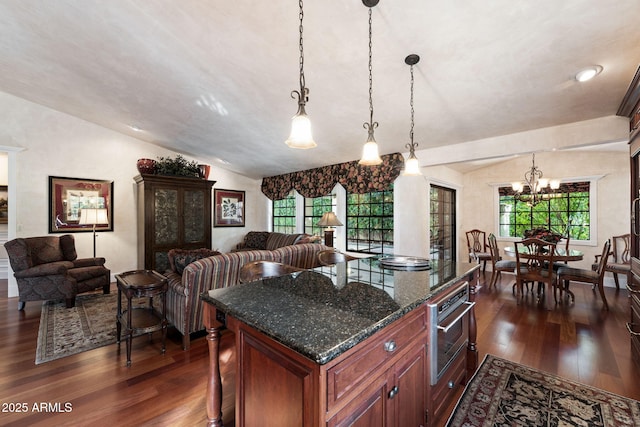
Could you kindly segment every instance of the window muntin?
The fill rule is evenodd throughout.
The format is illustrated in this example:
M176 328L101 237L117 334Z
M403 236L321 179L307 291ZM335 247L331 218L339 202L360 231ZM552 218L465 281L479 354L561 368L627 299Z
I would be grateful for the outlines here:
M316 225L325 212L333 211L335 214L336 208L336 194L331 194L331 195L314 198L305 198L304 201L305 206L304 213L304 232L311 235L323 235L323 227L318 226Z
M393 254L393 235L394 231L393 208L393 188L389 190L359 194L347 193L347 222L346 226L347 236L347 251L377 254Z
M272 231L277 232L290 234L296 232L296 201L295 192L291 191L286 198L279 200L274 200L272 203Z
M583 182L563 183L557 193L548 200L543 201L532 208L525 203L517 200L511 187L499 187L499 237L507 237L520 238L524 236L524 231L539 227L543 227L563 235L569 234L572 241L591 241L591 194L590 190L591 184L588 180Z

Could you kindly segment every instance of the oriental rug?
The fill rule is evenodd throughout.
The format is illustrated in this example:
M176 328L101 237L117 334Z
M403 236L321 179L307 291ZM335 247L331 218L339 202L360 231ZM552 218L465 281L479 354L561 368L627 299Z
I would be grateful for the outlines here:
M488 426L597 426L609 427L618 426L640 426L640 402L515 363L488 354L467 386L448 422L447 426L453 427Z
M105 295L101 293L77 295L74 308L66 308L64 301L45 301L42 307L35 361L36 365L115 343L116 343L117 292ZM126 307L126 300L123 300L123 308Z

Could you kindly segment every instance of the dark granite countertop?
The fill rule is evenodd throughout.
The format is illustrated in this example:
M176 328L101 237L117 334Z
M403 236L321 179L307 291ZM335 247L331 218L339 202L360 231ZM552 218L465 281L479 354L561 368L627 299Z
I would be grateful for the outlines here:
M422 304L477 268L475 264L446 261L432 261L429 270L400 270L383 268L375 257L359 259L329 267L321 267L277 278L265 279L256 282L210 291L200 296L203 300L214 305L218 310L243 322L299 353L320 364L324 364Z

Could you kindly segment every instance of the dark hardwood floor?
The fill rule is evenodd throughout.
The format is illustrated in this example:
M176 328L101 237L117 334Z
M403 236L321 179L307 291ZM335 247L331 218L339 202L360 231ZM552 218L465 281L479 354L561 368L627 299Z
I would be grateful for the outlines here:
M145 337L134 338L132 353L132 366L127 369L125 345L120 350L116 344L35 366L34 361L41 306L40 302L27 303L25 312L17 312L17 298L7 298L6 291L0 298L0 426L98 425L129 426L193 426L206 424L205 399L208 350L205 337L196 338L188 352L181 351L179 334L170 330L166 353L161 355L159 335L155 335L151 342ZM518 306L511 292L513 276L504 274L496 289L489 289L483 284L490 276L481 274L482 287L477 298L478 342L480 361L488 353L629 397L640 400L640 372L631 359L629 339L625 324L630 317L627 291L607 289L610 312L601 310L602 303L589 286L571 284L576 296L575 304L555 307L551 312L538 307L531 295ZM235 379L233 369L236 357L231 350L232 334L223 334L221 346L222 359L225 425L232 426ZM59 403L62 411L66 402L72 404L69 412L34 412L34 405ZM15 412L23 404L27 404L25 412Z

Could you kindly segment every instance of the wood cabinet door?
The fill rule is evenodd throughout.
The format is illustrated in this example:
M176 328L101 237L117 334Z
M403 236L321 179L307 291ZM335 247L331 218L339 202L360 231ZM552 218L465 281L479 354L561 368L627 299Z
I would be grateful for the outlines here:
M239 321L236 325L232 319L227 318L227 326L236 333L237 363L236 396L236 427L313 427L319 425L318 390L319 366L308 359L287 348Z
M388 421L391 416L388 412L387 400L390 389L389 385L390 379L387 371L372 381L368 387L327 422L327 427L384 427L389 425Z
M402 359L391 367L384 373L372 381L368 387L339 412L326 425L330 427L343 427L347 426L366 427L382 426L395 427L421 427L425 424L426 364L426 345L422 343L405 354Z
M181 216L183 224L182 225L183 232L182 241L182 245L192 245L201 246L207 244L207 235L208 223L207 219L211 217L210 203L207 203L207 195L204 190L198 189L186 189L183 193L183 204Z
M395 376L394 387L397 387L397 392L394 397L390 399L390 403L394 403L393 408L393 413L394 425L400 427L415 427L424 426L425 420L426 368L426 348L424 343L423 343L406 356L403 361L398 363L395 367Z

